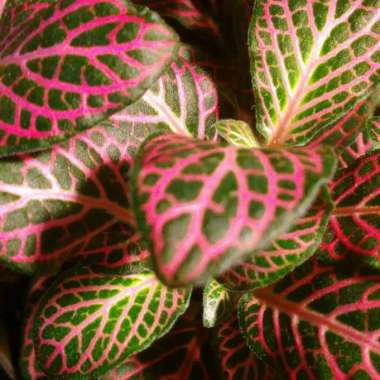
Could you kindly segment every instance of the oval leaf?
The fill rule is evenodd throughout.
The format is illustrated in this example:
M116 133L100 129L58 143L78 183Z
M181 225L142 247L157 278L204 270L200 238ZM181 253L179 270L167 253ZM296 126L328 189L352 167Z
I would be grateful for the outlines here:
M334 261L344 258L348 255L358 255L380 269L380 149L359 159L355 165L339 173L330 186L332 197L335 203L334 209L330 219L328 231L325 235L321 254L328 257Z
M28 2L23 6L17 7L18 11L10 10L2 18L0 26L0 155L47 147L56 141L90 127L138 99L156 80L172 59L177 45L174 33L154 14L142 7L125 0L83 0L71 1L59 0L49 4Z
M0 259L29 273L38 269L57 269L63 260L73 253L77 253L96 236L107 231L118 222L122 221L130 226L134 225L134 217L129 209L127 172L132 163L132 159L135 149L149 132L147 128L136 128L132 126L116 129L111 123L79 134L63 145L57 145L52 150L32 155L8 158L0 161L0 236L2 243L0 250Z
M316 260L309 260L290 275L273 286L265 289L261 289L242 297L240 304L239 321L246 339L251 349L260 357L269 363L275 363L283 378L312 380L317 379L380 379L380 327L378 322L380 317L379 298L379 288L380 274L370 269L340 268L333 266L320 266Z
M202 328L199 322L199 316L191 309L179 319L171 331L152 345L149 349L131 357L121 366L105 375L101 380L193 380L215 380L217 379L212 360L213 359L211 350L209 346L210 338L209 334Z
M335 156L330 149L256 150L240 149L197 140L171 134L150 137L142 146L132 173L132 194L139 227L150 246L158 275L165 283L176 286L207 281L208 277L217 274L253 251L268 244L275 236L283 232L310 206L322 185L333 175L335 168Z
M256 92L258 128L269 144L305 144L322 128L354 107L373 84L379 82L380 55L380 6L378 1L331 1L327 2L272 0L258 0L255 5L249 38L249 46L252 63L251 72L253 79L253 86Z
M305 261L317 250L321 242L327 226L332 207L332 205L325 202L320 197L310 209L306 215L297 220L290 230L280 236L275 240L265 249L259 250L248 259L236 266L223 273L218 279L227 289L237 291L246 291L267 286L283 277Z
M278 380L270 365L258 359L248 348L241 334L236 315L236 310L234 307L234 316L229 320L224 322L216 331L217 345L217 351L220 362L222 376L222 380Z
M129 356L145 349L154 341L170 330L174 322L187 308L191 291L183 289L174 290L164 287L156 278L152 272L144 270L138 273L132 273L118 276L89 267L81 267L65 272L44 297L34 325L34 342L41 368L51 376L70 376L70 379L85 379L99 376L123 362Z

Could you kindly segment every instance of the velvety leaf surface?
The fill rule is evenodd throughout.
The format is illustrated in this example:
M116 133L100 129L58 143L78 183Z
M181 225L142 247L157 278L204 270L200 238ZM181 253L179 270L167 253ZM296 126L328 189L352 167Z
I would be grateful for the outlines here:
M265 249L259 250L253 254L247 260L223 273L218 279L227 289L242 291L251 290L264 287L269 285L283 277L305 261L317 250L321 242L327 226L332 207L318 198L315 205L309 209L306 215L297 220L290 230L284 233L276 239Z
M379 257L380 251L380 149L359 159L355 165L345 170L341 171L331 184L330 189L335 205L332 215L329 222L329 226L322 245L322 250L331 260L339 260L347 255L359 255L375 266L380 267Z
M59 0L49 4L29 2L8 11L2 19L0 29L0 155L50 146L52 142L90 127L136 100L153 84L172 59L177 45L175 35L157 16L146 9L123 0Z
M48 376L42 371L37 361L36 354L33 342L33 324L39 308L41 299L45 293L54 281L54 276L44 276L36 279L32 285L28 296L25 314L26 319L23 331L22 342L20 353L19 363L22 374L23 380L49 380Z
M332 120L342 115L355 106L372 84L379 82L380 56L380 6L378 1L354 0L324 2L273 0L258 0L255 5L249 38L250 53L252 62L251 71L253 78L253 86L256 92L258 127L268 143L276 145L285 142L292 144L302 144L308 141Z
M216 346L221 369L221 375L223 380L275 380L276 376L273 372L273 367L260 360L248 349L247 345L242 336L240 331L236 314L236 309L234 309L234 315L220 326L216 329L217 346Z
M198 67L190 63L185 58L181 58L172 63L170 67L160 78L144 95L138 102L113 116L112 119L115 124L123 126L147 127L153 130L169 131L187 136L197 137L201 139L214 139L216 133L213 125L218 116L218 96L215 86L209 76Z
M164 134L147 139L142 146L132 172L132 194L140 231L148 242L156 267L156 271L165 284L178 285L205 282L208 277L217 274L253 251L266 245L278 234L284 232L312 203L320 188L333 175L335 168L335 157L330 149L292 149L288 150L274 149L244 149L191 139L172 134Z
M191 291L183 289L168 289L160 283L152 272L145 270L118 276L90 267L80 266L64 273L43 298L34 326L34 342L41 368L52 376L68 376L72 379L96 378L124 361L127 357L145 349L154 341L169 331L176 320L187 308Z
M40 268L56 269L63 259L73 253L77 254L99 234L110 230L115 223L121 221L134 226L134 217L129 208L127 175L135 148L150 131L145 127L128 126L117 128L110 123L78 135L62 145L55 146L53 150L36 154L4 159L0 163L0 236L1 240L0 259L20 269L30 272Z
M212 363L213 357L209 346L210 338L208 331L203 329L199 323L200 315L193 313L191 306L189 311L179 319L171 331L152 345L150 348L136 355L132 356L120 367L107 373L101 380L220 380Z
M220 136L230 144L242 148L251 148L259 146L254 135L250 126L246 123L241 121L233 120L220 120L214 124L215 127L219 136Z
M234 298L232 294L230 294L224 286L215 280L212 280L208 282L203 291L203 327L210 328L214 327L231 314L231 309L233 309Z
M359 269L357 264L352 267L320 266L316 260L312 259L281 281L269 288L257 290L252 294L247 293L241 300L239 314L240 323L249 346L257 355L270 364L274 363L285 379L303 379L333 380L338 379L380 379L379 361L380 357L380 327L378 322L380 317L379 272L368 267Z

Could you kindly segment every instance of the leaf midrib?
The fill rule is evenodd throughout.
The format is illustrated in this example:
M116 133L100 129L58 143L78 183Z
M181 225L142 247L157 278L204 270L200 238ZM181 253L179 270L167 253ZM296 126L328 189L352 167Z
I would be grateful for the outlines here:
M261 305L264 304L275 310L276 309L292 317L298 317L298 320L303 320L309 322L320 329L322 326L327 328L326 332L330 330L342 337L357 344L362 348L364 344L369 346L373 350L380 354L380 343L375 342L368 338L368 333L364 332L362 334L355 329L349 326L339 322L335 319L329 319L325 316L314 311L304 309L298 304L286 300L283 295L280 294L276 295L270 292L270 289L260 289L255 291L255 297L259 300Z

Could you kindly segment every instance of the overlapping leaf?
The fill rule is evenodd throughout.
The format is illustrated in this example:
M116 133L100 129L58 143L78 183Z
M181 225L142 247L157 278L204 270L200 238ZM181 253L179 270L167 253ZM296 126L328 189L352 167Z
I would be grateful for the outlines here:
M372 85L379 82L380 57L380 4L376 1L347 1L327 2L258 0L255 6L249 40L254 88L256 92L258 127L270 144L302 144L308 141L325 126L334 119L343 115L358 103Z
M273 368L266 363L260 360L248 349L247 345L242 336L240 331L236 314L236 309L234 309L234 316L230 319L226 321L216 330L217 346L216 346L221 367L222 380L275 380L276 376L273 372Z
M251 290L264 287L269 285L283 277L305 261L317 250L321 242L327 226L332 207L321 196L309 210L306 215L297 220L290 230L280 236L275 240L266 248L258 251L251 255L249 259L223 273L218 279L228 289L242 291Z
M225 269L256 249L262 248L276 236L288 229L300 214L304 213L313 201L321 186L331 178L335 169L335 156L329 148L314 149L244 149L191 139L170 133L149 138L142 146L132 174L132 193L139 226L144 238L148 240L158 274L165 283L176 285L201 282Z
M34 324L34 343L41 368L51 376L69 376L73 379L97 378L124 361L129 356L145 349L154 341L169 331L176 319L186 310L191 292L185 289L169 289L162 285L151 271L144 270L136 272L133 268L129 274L117 275L90 267L81 266L65 273L46 294L43 299Z
M347 255L359 255L375 266L380 267L379 255L380 253L380 149L359 159L355 165L341 172L330 186L332 197L335 202L335 206L329 222L329 226L322 245L322 254L327 255L329 259L336 260L342 259Z
M123 0L89 0L69 1L59 0L52 3L28 2L14 10L10 8L2 19L0 27L0 155L45 147L58 139L90 127L136 100L153 84L172 59L177 45L175 35L158 17L147 9Z
M199 314L195 314L191 311L182 316L170 332L152 345L149 349L131 357L120 367L106 374L101 380L192 380L219 380L213 365L213 359L211 350L209 346L210 341L208 332L201 328L199 321Z
M48 266L52 270L56 262L58 266L64 258L72 253L78 253L98 235L110 230L116 223L121 221L130 225L134 225L134 218L129 210L127 173L132 162L132 156L136 146L149 132L148 128L134 127L116 128L110 125L95 128L78 135L63 145L57 146L51 151L14 158L3 159L0 163L0 234L1 240L0 259L28 272Z
M183 58L180 58L162 75L155 85L150 88L138 102L112 117L113 122L124 127L135 126L136 128L142 126L148 127L154 130L160 130L169 131L187 136L193 136L202 139L213 139L216 133L213 125L218 115L218 98L215 86L206 73Z
M210 280L203 290L203 325L208 328L214 327L230 315L232 312L235 300L233 295L228 292L226 288L215 280Z
M247 293L241 300L239 314L240 324L250 348L260 357L269 363L275 363L283 378L290 379L380 379L379 361L380 357L380 327L378 322L380 317L379 272L367 268L350 267L322 266L315 260L310 260L271 288L256 290L254 294Z

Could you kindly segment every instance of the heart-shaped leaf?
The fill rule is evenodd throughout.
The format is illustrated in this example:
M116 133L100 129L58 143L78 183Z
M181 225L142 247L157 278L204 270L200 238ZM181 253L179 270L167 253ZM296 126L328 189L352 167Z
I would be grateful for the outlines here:
M330 218L329 226L322 245L322 254L329 260L338 260L354 254L358 255L377 267L380 268L380 149L359 159L355 165L339 173L330 186L331 195L335 203L334 209Z
M285 276L308 259L318 248L321 242L327 226L332 207L330 203L321 196L309 210L306 215L297 220L290 230L282 234L276 239L266 248L258 251L253 254L245 261L223 273L218 279L227 289L237 291L246 291L267 286Z
M304 144L330 122L343 115L355 106L372 85L379 82L380 54L380 6L378 1L333 1L325 2L274 0L258 0L255 4L249 38L249 46L252 63L251 70L254 88L256 93L258 128L269 144Z
M169 331L176 320L187 308L191 291L184 289L169 289L162 285L151 271L144 270L136 272L133 268L129 274L119 275L90 267L81 266L63 274L44 296L34 324L34 343L41 368L52 377L66 376L75 379L97 378L116 366L122 364L126 358L145 349L154 341Z
M217 346L216 346L221 367L222 380L279 380L273 372L273 368L266 363L258 359L248 348L242 336L240 331L236 314L236 309L233 309L234 313L233 317L226 321L216 330Z
M379 295L380 273L367 268L358 269L357 264L351 267L322 266L313 258L274 286L264 289L257 290L252 294L248 293L242 297L240 304L239 321L246 339L251 349L261 358L276 367L285 379L378 379L380 375L380 327L378 322L380 318Z
M134 217L129 209L127 173L132 162L132 158L135 148L150 131L145 127L128 126L116 128L110 123L79 134L63 145L55 146L52 150L32 155L26 155L4 159L0 163L0 236L1 240L0 259L27 272L31 272L40 269L56 269L67 256L78 253L98 235L110 230L115 223L121 221L134 226Z
M1 20L0 31L0 155L47 147L56 141L90 127L135 101L154 83L171 61L177 46L176 36L159 18L145 7L137 6L126 0L82 0L72 1L58 0L50 3L27 2L15 9L9 7Z
M213 125L218 116L218 95L214 84L207 74L184 58L180 58L162 75L155 85L150 88L138 102L113 116L112 120L116 126L142 128L147 127L153 130L169 131L187 136L197 137L201 139L214 139L216 134Z
M207 328L211 328L217 325L231 314L233 308L234 300L234 296L228 292L226 288L215 280L210 280L203 290L203 326Z
M220 120L214 124L215 129L216 128L218 135L222 137L226 141L230 144L238 147L245 148L251 148L259 146L251 128L247 123L241 121L233 120Z
M164 134L147 139L142 146L132 172L132 196L139 227L148 243L156 266L156 272L165 283L176 286L207 281L209 276L216 275L256 249L263 247L279 234L285 231L311 205L321 186L329 180L335 171L336 158L330 148L312 149L244 149L191 139L172 134Z
M149 349L131 357L120 367L107 373L101 380L189 380L217 380L216 373L212 363L213 359L211 350L209 346L210 341L208 332L201 328L198 313L193 313L193 308L190 307L188 312L179 319L171 331L152 345Z

